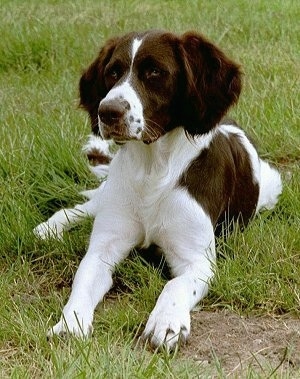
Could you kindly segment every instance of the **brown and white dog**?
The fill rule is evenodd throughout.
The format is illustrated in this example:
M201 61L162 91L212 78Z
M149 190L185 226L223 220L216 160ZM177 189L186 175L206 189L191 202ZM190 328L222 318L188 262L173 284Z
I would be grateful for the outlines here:
M50 330L49 335L69 332L79 336L86 336L91 332L94 310L112 285L112 273L116 264L123 260L134 247L145 247L156 243L163 252L174 277L166 284L146 324L144 336L154 346L165 346L169 349L174 348L180 339L186 340L190 332L190 311L206 294L214 272L215 252L215 231L235 220L245 225L253 215L263 208L273 208L282 189L280 174L259 158L257 152L242 130L233 123L221 121L229 108L237 101L241 90L241 69L213 44L193 31L180 36L161 31L149 31L140 33L132 33L108 41L80 79L80 99L82 107L89 112L93 132L101 137L91 137L86 150L91 159L101 160L95 170L98 175L109 172L107 178L96 190L86 192L90 200L72 209L61 210L35 229L36 234L45 238L51 234L58 236L71 224L86 215L94 216L95 220L88 250L76 273L70 298L63 310L62 319ZM121 146L114 156L110 153L109 146L111 139Z

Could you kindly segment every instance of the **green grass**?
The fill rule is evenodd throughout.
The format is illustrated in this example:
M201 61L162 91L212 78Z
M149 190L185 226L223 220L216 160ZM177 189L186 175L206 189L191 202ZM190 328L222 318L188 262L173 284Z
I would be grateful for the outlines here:
M242 64L244 72L244 90L238 105L231 113L256 140L261 154L279 167L284 177L284 192L275 211L256 218L244 233L234 233L227 242L219 241L220 260L210 294L203 302L204 308L228 307L239 313L300 314L300 210L299 63L299 28L300 8L296 1L221 1L157 1L142 2L133 0L103 1L82 0L74 1L20 1L2 1L0 32L0 201L0 378L177 378L206 377L210 374L192 360L182 359L180 353L171 356L161 353L152 353L136 343L136 338L144 324L164 281L159 272L143 264L137 256L120 266L116 288L96 313L94 337L86 342L74 339L46 341L46 330L59 316L59 312L69 293L73 275L86 249L91 223L89 219L64 236L63 241L42 242L35 239L31 229L57 210L81 200L78 191L95 185L95 179L89 174L85 158L79 153L89 131L88 118L78 108L78 81L82 71L96 54L98 49L108 37L128 31L150 28L165 28L179 33L192 29L200 31L216 42L231 56Z

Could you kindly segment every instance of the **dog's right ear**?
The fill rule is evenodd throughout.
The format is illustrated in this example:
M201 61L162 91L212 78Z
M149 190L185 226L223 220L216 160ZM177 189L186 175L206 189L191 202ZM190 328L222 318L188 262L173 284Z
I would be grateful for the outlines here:
M96 134L98 134L98 109L100 101L105 97L108 91L105 84L104 77L104 70L111 57L114 50L120 38L113 38L108 41L100 51L97 57L87 69L83 73L79 83L80 101L80 106L86 110L89 114L91 122L92 131Z

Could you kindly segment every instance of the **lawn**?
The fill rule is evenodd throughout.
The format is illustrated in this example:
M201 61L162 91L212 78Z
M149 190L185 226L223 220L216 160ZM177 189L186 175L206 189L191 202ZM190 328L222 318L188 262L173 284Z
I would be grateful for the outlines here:
M46 330L58 319L62 305L67 299L74 274L86 250L92 220L87 220L64 235L62 240L39 241L33 234L32 229L61 207L70 206L82 200L78 191L96 186L98 182L90 173L81 149L90 131L87 115L78 108L78 82L82 71L91 61L107 38L129 31L153 28L167 29L179 33L192 29L202 32L242 65L244 73L244 87L239 103L230 113L244 128L254 140L262 156L278 167L283 176L284 190L277 208L254 219L243 233L236 231L226 241L218 240L219 261L209 295L194 312L201 321L201 311L212 315L224 309L235 315L246 317L267 316L300 320L300 135L299 131L300 7L297 1L263 0L186 1L182 0L162 1L113 0L109 1L72 0L2 0L0 32L0 211L0 378L189 378L234 375L222 365L223 357L215 354L213 345L211 361L196 359L194 339L192 355L188 345L173 354L151 351L136 341L165 282L159 267L148 266L135 254L116 269L116 284L96 313L93 338L84 341L73 338L46 340ZM270 362L265 366L245 367L244 377L266 377L271 374L280 377L300 376L300 363L294 362L290 369L283 370Z

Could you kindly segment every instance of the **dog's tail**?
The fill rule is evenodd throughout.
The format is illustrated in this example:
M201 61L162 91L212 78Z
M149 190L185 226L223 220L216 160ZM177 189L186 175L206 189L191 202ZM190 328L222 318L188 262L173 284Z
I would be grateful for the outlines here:
M274 208L282 191L282 182L280 174L276 169L272 167L265 161L261 160L260 183L259 197L257 206L256 210L257 212L264 209L270 209Z
M109 165L114 155L112 151L112 142L103 140L99 137L94 135L90 135L87 142L83 148L83 152L85 153L89 161L89 166L91 171L95 175L100 179L108 175L109 169Z

